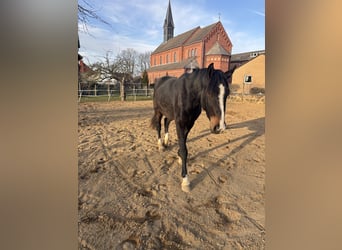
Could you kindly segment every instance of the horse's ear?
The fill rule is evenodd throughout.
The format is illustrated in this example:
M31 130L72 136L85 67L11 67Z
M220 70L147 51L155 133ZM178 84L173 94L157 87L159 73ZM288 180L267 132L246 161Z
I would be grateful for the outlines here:
M211 63L208 67L208 72L209 78L211 78L214 72L214 63Z
M233 68L224 73L224 74L228 80L230 77L231 77L237 66L235 65Z

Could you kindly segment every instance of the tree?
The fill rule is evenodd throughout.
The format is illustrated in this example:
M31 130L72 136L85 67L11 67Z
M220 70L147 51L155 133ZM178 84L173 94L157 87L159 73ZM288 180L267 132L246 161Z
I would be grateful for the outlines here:
M146 70L143 71L142 80L141 81L144 87L146 86L146 89L148 87L149 79L148 80L148 75Z
M81 0L79 1L78 2L78 20L83 26L86 31L87 31L87 24L89 24L90 19L94 19L99 21L110 26L110 24L97 14L96 11L90 3L86 0ZM81 1L82 3L79 2Z
M123 50L117 55L116 60L118 67L119 72L124 73L131 74L132 78L137 72L137 68L136 70L137 64L138 52L131 48L127 48L129 49Z
M121 79L117 79L117 73L119 69L119 66L114 57L112 54L112 51L107 51L104 57L103 56L103 61L96 64L96 65L98 68L98 72L100 73L100 77L102 81L112 79L120 80Z
M150 57L151 53L152 52L148 51L144 53L140 53L138 57L138 61L140 68L140 73L142 73L148 69L150 68Z

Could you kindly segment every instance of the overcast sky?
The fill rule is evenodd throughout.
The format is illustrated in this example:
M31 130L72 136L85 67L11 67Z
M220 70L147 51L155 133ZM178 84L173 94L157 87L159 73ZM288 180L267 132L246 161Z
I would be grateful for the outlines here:
M84 31L84 25L79 22L79 35L81 46L79 53L83 56L86 63L92 63L101 60L107 51L112 51L114 56L121 50L132 48L139 52L153 51L163 40L163 25L169 0L86 0L101 18L102 18L111 25L107 25L99 21L93 20L87 25L87 32ZM207 26L216 22L220 19L233 45L232 54L265 49L265 4L264 0L192 0L171 0L171 7L175 26L174 35L175 36L198 26L203 27ZM78 0L80 4L87 7L82 0Z

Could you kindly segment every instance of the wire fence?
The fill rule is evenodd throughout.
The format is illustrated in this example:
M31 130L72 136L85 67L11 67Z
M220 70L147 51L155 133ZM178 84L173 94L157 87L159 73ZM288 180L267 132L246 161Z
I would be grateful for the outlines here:
M121 100L122 96L121 98L120 90L99 90L93 89L91 90L78 90L78 101L80 102L93 101L108 101L106 102L117 100ZM152 100L153 94L153 89L146 88L144 89L131 89L125 90L125 97L124 95L125 100L129 101L146 100Z

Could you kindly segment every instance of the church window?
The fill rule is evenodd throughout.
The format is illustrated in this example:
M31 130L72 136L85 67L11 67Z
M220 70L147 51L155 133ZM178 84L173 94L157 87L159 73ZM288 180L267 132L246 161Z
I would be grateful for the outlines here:
M177 62L177 54L178 53L174 52L174 62Z
M169 55L167 53L166 58L166 63L170 62L169 61Z
M162 56L160 56L160 66L162 63Z

